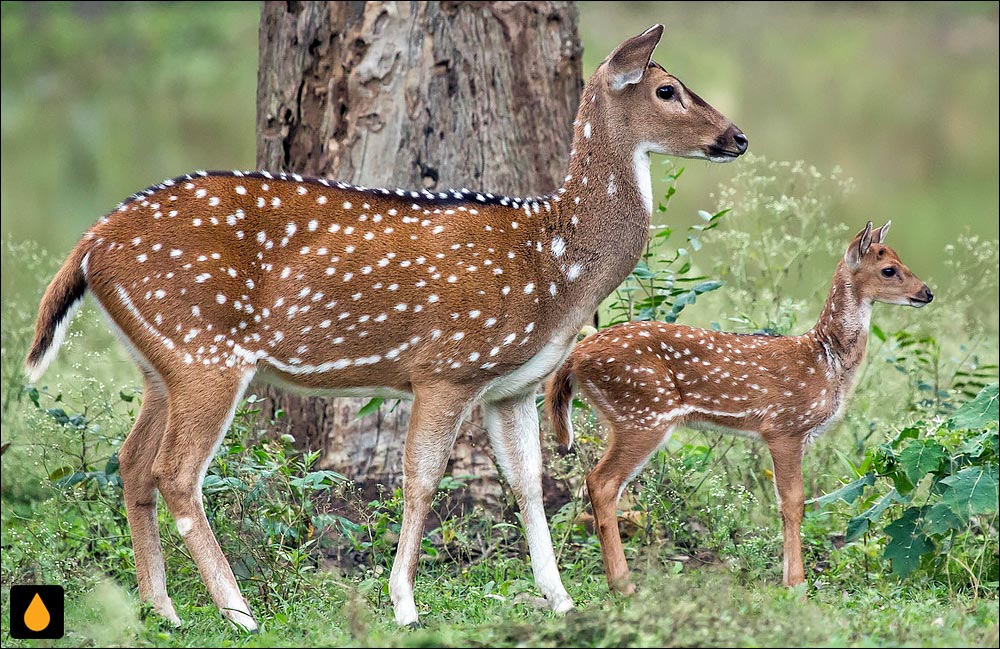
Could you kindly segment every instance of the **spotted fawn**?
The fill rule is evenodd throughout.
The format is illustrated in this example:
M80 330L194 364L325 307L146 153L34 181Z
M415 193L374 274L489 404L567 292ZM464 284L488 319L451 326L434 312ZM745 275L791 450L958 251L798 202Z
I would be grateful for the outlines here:
M612 588L629 594L634 591L620 538L615 508L626 485L638 474L656 451L666 445L676 427L717 429L758 437L766 443L772 458L784 534L784 584L795 585L804 582L799 529L804 507L801 461L806 444L830 427L842 414L866 346L873 302L923 307L934 298L929 288L902 263L894 250L882 244L891 223L874 230L870 221L851 243L837 267L827 301L815 327L801 336L776 336L719 332L659 322L633 322L609 328L581 340L547 386L546 407L559 442L571 446L573 434L570 418L574 386L592 404L611 429L606 451L586 481L601 545L607 581Z
M620 45L585 84L575 125L569 168L564 185L549 196L515 198L464 189L437 193L369 188L291 173L199 172L163 182L134 195L88 230L44 294L26 370L36 381L57 351L72 316L88 289L145 376L144 402L119 455L141 599L171 621L180 622L167 592L156 515L157 492L162 495L216 605L235 625L252 631L257 626L204 514L201 486L206 470L232 419L238 401L252 379L335 395L379 395L414 399L404 454L404 514L389 590L399 625L417 621L413 592L423 524L463 418L474 404L482 403L494 453L521 507L536 584L553 610L564 611L574 606L559 577L543 506L535 391L540 382L564 360L582 323L633 268L645 242L651 214L650 152L727 162L744 153L748 140L737 127L650 59L663 31L659 24Z

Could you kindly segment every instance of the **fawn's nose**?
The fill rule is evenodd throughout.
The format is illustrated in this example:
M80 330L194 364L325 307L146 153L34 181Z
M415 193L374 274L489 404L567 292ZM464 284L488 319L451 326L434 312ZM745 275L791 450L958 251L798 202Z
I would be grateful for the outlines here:
M738 150L739 154L745 153L748 148L749 143L748 139L742 131L736 129L736 132L733 136L733 140Z
M932 301L934 297L933 293L927 285L924 285L921 291L920 295L921 299L928 303Z

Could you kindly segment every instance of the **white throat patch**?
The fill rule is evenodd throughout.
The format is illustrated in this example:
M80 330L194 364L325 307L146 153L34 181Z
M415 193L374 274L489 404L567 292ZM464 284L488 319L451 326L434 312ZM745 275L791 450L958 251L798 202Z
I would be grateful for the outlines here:
M636 186L639 192L647 213L652 215L652 193L650 167L650 158L649 154L653 149L655 145L648 142L643 142L637 145L633 153L633 171L635 178Z

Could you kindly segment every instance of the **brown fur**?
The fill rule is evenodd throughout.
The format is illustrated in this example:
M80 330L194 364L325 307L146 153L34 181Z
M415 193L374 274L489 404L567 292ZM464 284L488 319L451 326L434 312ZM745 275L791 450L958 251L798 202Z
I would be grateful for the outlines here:
M633 590L618 531L615 509L622 488L636 475L677 426L706 427L760 436L771 452L784 529L785 583L791 585L804 582L799 535L803 504L801 457L806 443L834 423L842 411L865 351L872 303L877 301L922 306L933 298L928 288L905 267L893 250L880 244L889 224L872 232L871 224L856 237L837 266L828 300L815 327L802 336L741 335L657 322L636 322L615 326L588 337L578 344L549 384L545 403L560 442L571 439L567 427L573 381L608 423L611 428L606 452L587 479L609 584L627 593ZM881 274L888 268L894 269L891 278Z
M663 28L656 27L622 44L584 87L565 185L549 197L507 198L466 190L436 194L364 188L291 174L201 172L156 185L120 205L85 234L44 297L28 369L39 375L52 344L49 332L65 311L66 287L83 279L145 373L151 395L122 451L122 467L141 596L170 619L177 620L166 594L159 541L150 517L157 489L162 493L216 603L235 624L256 627L203 513L200 490L202 478L248 380L255 377L310 390L391 394L415 397L405 451L405 510L399 548L389 586L399 623L415 622L412 588L423 522L464 414L477 400L487 406L492 444L522 507L538 587L557 610L572 605L558 577L542 506L535 408L526 408L538 383L563 360L579 327L632 269L645 242L650 218L648 152L728 160L745 150L746 137L711 106L694 101L676 78L648 63ZM634 82L612 91L607 68L633 73ZM659 100L655 89L666 83L677 85L677 102Z

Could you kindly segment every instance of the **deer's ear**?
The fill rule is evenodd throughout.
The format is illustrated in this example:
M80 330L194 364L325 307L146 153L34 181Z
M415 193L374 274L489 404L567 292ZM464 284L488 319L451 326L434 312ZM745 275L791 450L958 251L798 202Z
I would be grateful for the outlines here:
M664 26L656 24L641 34L627 40L617 47L607 59L608 83L612 92L620 92L630 85L637 84L642 78L648 66L655 48L662 36Z
M884 240L891 226L891 220L888 220L884 225L877 229L873 231L872 236L873 240L877 243L881 244Z
M873 225L870 220L864 229L853 240L845 254L845 260L847 264L852 270L856 270L860 265L861 259L867 252L872 242L872 229Z

